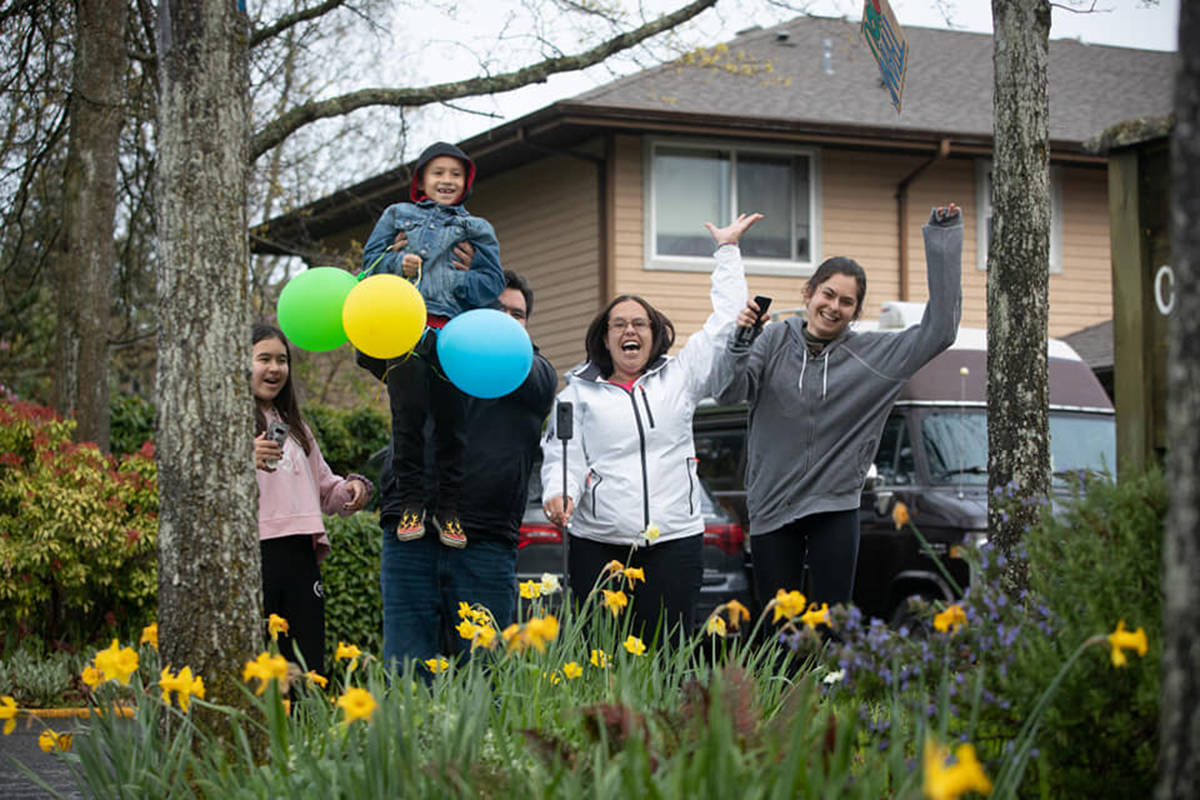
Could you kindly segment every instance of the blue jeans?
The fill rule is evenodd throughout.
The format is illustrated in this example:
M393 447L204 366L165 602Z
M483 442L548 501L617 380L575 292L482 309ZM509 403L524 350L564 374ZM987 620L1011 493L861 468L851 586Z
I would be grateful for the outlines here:
M466 651L469 646L454 629L459 623L458 608L460 602L483 605L491 611L500 630L514 621L517 592L516 577L517 548L514 543L479 537L467 529L468 545L463 549L448 548L439 542L437 534L428 527L424 536L414 541L400 542L395 538L395 524L384 527L381 566L384 642L384 662L399 670L410 658L422 661L438 655L451 655Z

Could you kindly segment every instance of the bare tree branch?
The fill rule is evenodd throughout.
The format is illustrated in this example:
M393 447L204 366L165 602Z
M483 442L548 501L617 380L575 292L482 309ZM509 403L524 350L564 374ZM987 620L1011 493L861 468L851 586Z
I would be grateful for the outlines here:
M367 106L384 105L413 107L470 96L508 91L546 80L550 75L583 69L601 62L613 54L632 47L653 36L683 23L716 4L717 0L696 0L679 10L612 38L591 49L576 55L550 58L512 72L411 89L372 88L360 90L329 99L303 104L281 115L254 134L250 144L250 157L252 161L279 144L291 134L302 127L318 120L342 115Z
M254 31L251 36L250 43L251 48L302 22L317 18L341 6L345 5L348 0L326 0L319 4L279 18L269 26Z

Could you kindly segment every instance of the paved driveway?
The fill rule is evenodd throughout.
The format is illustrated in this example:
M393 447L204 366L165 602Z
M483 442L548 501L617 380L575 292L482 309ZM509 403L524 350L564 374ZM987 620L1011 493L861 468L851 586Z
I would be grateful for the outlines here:
M71 800L81 800L86 797L78 788L69 768L58 755L43 753L38 744L38 737L45 726L39 721L23 717L18 719L17 728L8 736L0 735L0 798L7 800L30 800L56 797L30 780L13 762L14 758L29 767L62 797ZM70 720L50 720L50 727L59 732L71 731L76 724Z

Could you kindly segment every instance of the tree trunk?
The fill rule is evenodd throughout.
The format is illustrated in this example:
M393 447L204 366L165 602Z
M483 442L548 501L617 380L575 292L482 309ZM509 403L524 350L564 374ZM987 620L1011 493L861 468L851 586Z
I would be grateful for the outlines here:
M1027 527L1037 521L1042 501L1048 496L1050 480L1047 337L1050 212L1047 68L1050 7L1047 0L993 0L994 50L994 160L992 188L992 227L988 257L987 296L988 318L988 459L990 498L988 516L990 535L1002 552L1012 554ZM1018 592L1027 582L1022 568L1011 557L1006 589Z
M245 197L249 130L246 18L230 0L160 0L158 25L159 89L157 341L157 451L160 505L159 532L159 623L163 660L178 669L186 665L204 678L209 699L221 704L246 705L237 687L244 662L263 649L260 560L256 520L257 492L252 455L252 401L247 377L250 358Z
M59 413L77 416L76 441L94 441L104 452L109 449L108 341L110 326L111 278L115 262L114 221L117 200L116 181L118 151L124 111L123 102L126 65L124 38L127 3L123 0L77 0L76 5L76 39L69 110L69 144L64 180L63 234L57 258L55 289L59 315L56 346L55 401Z
M1169 507L1164 554L1163 696L1161 709L1158 799L1200 797L1200 646L1200 587L1195 579L1200 572L1200 485L1195 468L1200 461L1200 232L1200 51L1194 45L1200 35L1200 5L1187 2L1180 5L1179 36L1179 62L1175 91L1175 120L1172 145L1171 259L1175 277L1175 304L1168 323L1168 395L1167 399Z

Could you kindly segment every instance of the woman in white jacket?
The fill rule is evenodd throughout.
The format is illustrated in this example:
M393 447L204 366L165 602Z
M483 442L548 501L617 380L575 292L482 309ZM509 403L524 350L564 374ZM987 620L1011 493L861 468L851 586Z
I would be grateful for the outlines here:
M691 634L702 574L701 552L703 528L692 426L695 405L710 392L709 379L713 361L748 295L738 247L739 238L763 215L741 215L724 229L705 222L717 245L711 292L713 313L674 358L667 355L676 333L670 320L639 296L622 295L612 300L592 321L586 334L587 361L569 371L558 401L572 403L574 434L567 445L565 503L563 495L563 449L554 428L555 414L544 440L542 476L544 512L552 522L569 528L569 582L576 599L586 597L605 565L614 560L644 569L645 582L632 589L636 632L649 637L664 613L667 631L679 625L684 635Z

